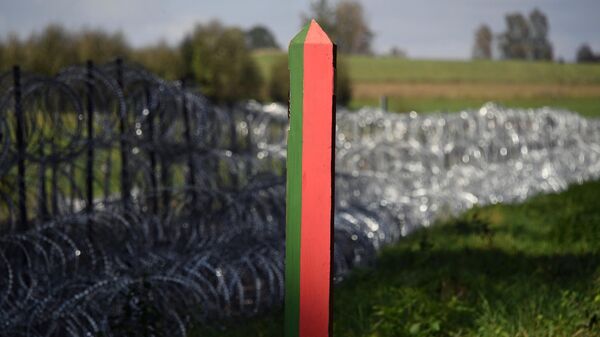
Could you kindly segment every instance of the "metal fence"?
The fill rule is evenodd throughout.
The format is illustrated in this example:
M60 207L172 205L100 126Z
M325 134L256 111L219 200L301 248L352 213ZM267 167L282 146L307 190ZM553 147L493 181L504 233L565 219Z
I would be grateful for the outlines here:
M0 175L5 186L0 190L2 203L0 223L4 231L26 230L53 217L81 212L92 214L97 210L117 210L124 213L137 212L164 218L179 212L211 212L217 209L214 191L240 188L251 174L274 174L273 170L256 167L237 168L238 157L254 152L257 146L247 130L240 130L239 125L255 116L235 109L226 112L210 105L203 96L183 88L180 83L167 83L140 68L118 62L96 68L90 61L86 67L68 68L52 79L22 74L18 67L0 77L2 92L6 93L0 102L2 139ZM283 166L280 161L278 173L273 178L280 176Z
M224 109L212 105L198 92L159 78L139 67L118 61L98 67L91 63L66 69L54 77L43 77L22 73L18 67L0 77L0 200L0 335L90 335L130 333L144 335L183 332L190 322L217 316L257 312L282 300L282 229L285 214L284 187L286 117L267 114L244 106L234 106ZM262 231L260 236L249 233Z

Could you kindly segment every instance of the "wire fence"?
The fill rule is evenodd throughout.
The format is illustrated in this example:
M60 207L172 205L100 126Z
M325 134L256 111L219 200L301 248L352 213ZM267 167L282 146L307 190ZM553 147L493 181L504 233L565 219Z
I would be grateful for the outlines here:
M18 67L0 76L0 336L185 336L190 326L221 318L251 315L282 304L285 221L285 161L287 122L287 107L248 102L226 107L214 106L197 91L161 79L135 65L118 61L98 67L93 64L68 68L51 78L22 73ZM356 265L369 265L379 249L418 228L432 224L437 217L456 214L476 204L520 201L536 193L563 190L568 184L600 177L600 121L587 120L567 111L551 109L528 110L506 109L489 103L480 109L451 114L396 114L370 109L353 112L337 109L334 273L338 281Z

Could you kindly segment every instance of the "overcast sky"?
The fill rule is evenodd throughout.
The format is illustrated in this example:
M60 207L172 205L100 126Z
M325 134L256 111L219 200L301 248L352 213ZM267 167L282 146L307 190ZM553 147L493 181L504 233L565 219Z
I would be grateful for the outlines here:
M374 48L376 52L385 52L394 46L407 50L409 57L428 58L470 58L474 31L479 24L488 23L496 34L504 29L504 13L518 11L528 14L536 6L548 15L551 27L550 38L555 48L555 55L572 61L578 45L587 41L594 50L600 51L600 0L362 0L368 19L375 33ZM0 0L0 36L5 37L8 32L15 32L23 36L42 29L49 23L60 23L71 30L86 26L122 31L133 46L143 46L163 39L172 44L176 43L198 22L205 22L215 17L226 23L247 28L260 23L270 28L281 45L285 46L300 27L300 13L308 10L311 0Z

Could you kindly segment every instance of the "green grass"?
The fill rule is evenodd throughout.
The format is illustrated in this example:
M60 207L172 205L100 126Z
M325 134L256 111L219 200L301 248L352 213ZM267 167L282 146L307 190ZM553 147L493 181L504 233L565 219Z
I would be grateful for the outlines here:
M388 101L388 110L396 112L407 112L411 111L424 112L453 112L460 111L467 108L479 108L484 104L489 101L488 99L450 98L433 97L429 98L409 98L391 97ZM538 108L548 106L556 108L562 108L579 113L584 116L591 117L600 117L600 97L581 97L577 98L569 97L551 97L547 98L523 98L501 99L494 101L508 107L533 108ZM365 106L380 106L379 99L353 99L350 105L350 109L358 109Z
M426 60L385 57L355 56L346 56L350 72L350 76L353 81L362 83L369 82L425 82L429 83L452 82L499 83L586 84L600 84L600 65L594 64L562 64L547 62L510 61L472 61L450 60ZM279 57L285 56L284 52L258 52L253 56L266 78L270 78L270 68L273 62Z
M434 227L413 233L396 245L383 250L374 268L356 271L334 290L334 335L351 337L368 336L600 336L600 208L598 202L600 195L600 180L573 187L563 193L537 196L520 205L497 205L475 208L458 217L438 222ZM276 310L261 317L228 324L228 329L198 329L190 336L282 336L282 312Z
M359 82L426 82L431 83L444 82L524 83L569 84L575 83L590 84L600 84L600 66L591 64L561 64L546 62L509 61L463 61L441 60L420 60L380 57L351 56L348 60L352 79Z

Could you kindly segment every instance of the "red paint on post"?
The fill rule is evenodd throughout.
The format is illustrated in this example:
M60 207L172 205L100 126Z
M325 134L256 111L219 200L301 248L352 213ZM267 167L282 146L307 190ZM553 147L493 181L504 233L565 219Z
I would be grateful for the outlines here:
M304 46L303 144L302 151L302 193L301 230L300 283L300 337L326 337L330 335L331 267L332 248L331 241L333 223L332 214L332 185L334 144L333 143L334 121L334 45L318 24L313 20L308 31Z

